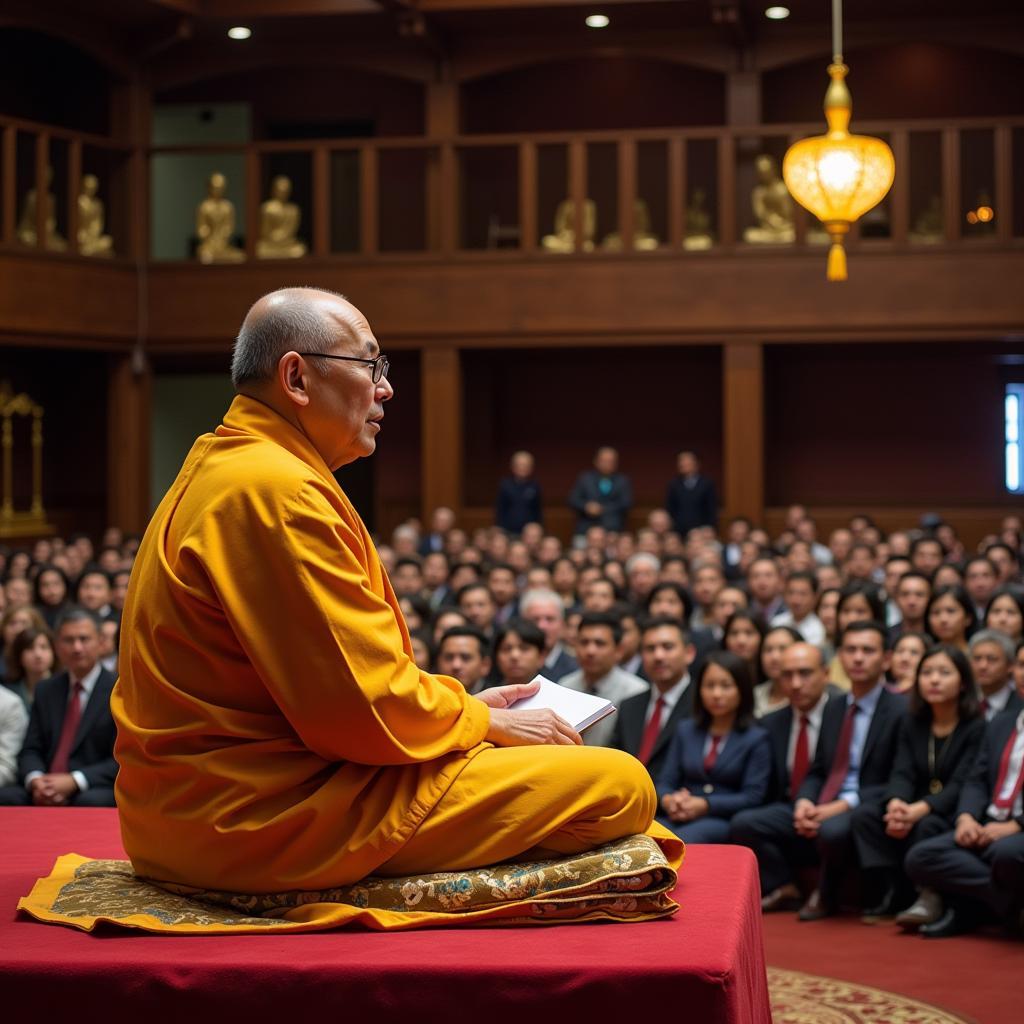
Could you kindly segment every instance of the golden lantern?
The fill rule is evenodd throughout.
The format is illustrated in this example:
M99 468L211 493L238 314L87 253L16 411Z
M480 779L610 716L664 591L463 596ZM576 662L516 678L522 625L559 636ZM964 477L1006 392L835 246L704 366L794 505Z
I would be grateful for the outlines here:
M795 200L820 219L832 239L827 268L827 280L846 280L846 257L842 242L851 224L883 199L894 181L895 163L892 151L886 143L873 137L850 134L848 130L853 101L845 82L848 69L842 59L841 24L841 0L833 0L833 20L834 58L828 69L831 81L825 97L824 109L829 131L825 134L801 140L792 145L785 155L782 171L786 185Z

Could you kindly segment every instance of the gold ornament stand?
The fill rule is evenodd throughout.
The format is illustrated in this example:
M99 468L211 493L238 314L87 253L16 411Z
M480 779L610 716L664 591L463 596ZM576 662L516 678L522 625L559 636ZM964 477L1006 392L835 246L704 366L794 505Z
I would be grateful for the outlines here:
M53 533L55 528L46 521L42 500L42 421L44 410L25 393L14 394L9 384L0 382L0 444L2 448L2 490L0 494L0 539L28 537ZM30 510L15 512L13 497L13 475L14 453L13 420L15 415L32 417L31 442L33 466L32 475L32 497Z

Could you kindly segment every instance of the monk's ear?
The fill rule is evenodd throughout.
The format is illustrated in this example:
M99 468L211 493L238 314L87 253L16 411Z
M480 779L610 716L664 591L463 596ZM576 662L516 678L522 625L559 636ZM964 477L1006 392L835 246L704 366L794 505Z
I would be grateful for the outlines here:
M308 388L309 370L302 356L292 350L282 355L277 367L277 375L278 383L284 396L290 401L299 406L305 406L309 404L310 398Z

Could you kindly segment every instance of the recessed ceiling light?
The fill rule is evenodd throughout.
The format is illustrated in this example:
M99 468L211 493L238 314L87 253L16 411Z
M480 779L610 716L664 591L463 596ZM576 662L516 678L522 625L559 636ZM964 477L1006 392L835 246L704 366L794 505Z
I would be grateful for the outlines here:
M252 33L251 29L245 26L234 26L236 27L229 28L227 33L230 38L236 40L245 40L251 37Z
M601 14L594 14L586 17L585 23L588 27L595 28L603 28L608 26L610 22L608 16Z
M789 8L782 6L770 6L765 11L765 15L768 19L775 20L782 20L788 18L790 14Z

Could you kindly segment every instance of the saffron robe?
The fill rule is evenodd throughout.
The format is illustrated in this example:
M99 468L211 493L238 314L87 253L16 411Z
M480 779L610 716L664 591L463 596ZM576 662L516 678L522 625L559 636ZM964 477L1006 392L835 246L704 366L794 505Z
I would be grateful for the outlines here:
M531 850L570 853L647 829L654 812L654 792L642 765L618 751L557 747L495 748L485 742L490 710L452 678L422 672L414 664L407 627L366 528L318 453L301 433L263 403L239 395L215 433L199 437L151 522L137 556L122 620L120 675L111 702L118 728L116 792L124 845L138 875L195 887L257 893L323 889L353 883L372 873L400 873L485 865ZM655 824L650 829L678 868L682 846ZM481 765L460 789L458 778L479 758Z

